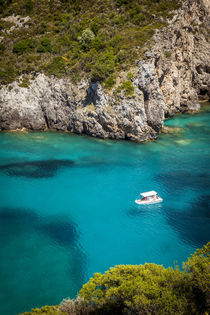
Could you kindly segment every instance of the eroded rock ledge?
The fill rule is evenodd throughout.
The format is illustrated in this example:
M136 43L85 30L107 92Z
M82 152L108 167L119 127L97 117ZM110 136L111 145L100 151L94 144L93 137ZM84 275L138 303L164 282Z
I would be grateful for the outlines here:
M105 93L99 83L83 81L75 87L68 78L60 79L53 77L48 77L40 73L33 77L28 88L20 87L16 81L9 86L3 86L0 91L0 130L22 129L41 130L51 129L82 133L101 138L127 139L139 142L157 138L163 126L165 117L171 117L177 113L200 109L198 99L210 99L210 43L207 36L210 23L209 12L209 5L207 0L192 1L188 0L168 24L167 28L157 31L153 48L145 54L145 60L137 61L133 79L134 91L133 97L126 97L122 91L119 96L114 91Z

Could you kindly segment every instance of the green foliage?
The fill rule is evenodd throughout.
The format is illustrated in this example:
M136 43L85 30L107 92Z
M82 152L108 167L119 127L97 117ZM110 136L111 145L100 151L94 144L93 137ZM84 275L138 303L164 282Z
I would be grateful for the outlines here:
M4 44L2 43L0 43L0 54L2 54L5 50L6 48Z
M68 313L63 312L58 309L58 307L54 306L44 306L40 308L41 309L37 308L32 309L32 311L23 313L24 314L18 314L21 315L39 315L43 314L50 315L68 315Z
M87 111L95 111L95 105L92 103L90 104L85 107Z
M12 0L0 0L0 13L4 12L4 9L8 7L12 2Z
M202 249L198 249L188 260L184 265L185 270L189 273L190 283L190 285L194 294L194 298L196 301L196 303L199 307L199 311L203 313L206 309L210 310L210 254L210 243L209 241Z
M21 40L19 41L14 44L13 48L13 52L20 55L21 54L25 53L27 51L33 50L35 48L36 44L35 40L31 38L27 38L29 39Z
M184 265L184 271L181 271L177 268L174 269L170 268L166 269L162 266L153 264L137 265L126 265L116 266L107 271L104 275L97 273L84 285L79 294L94 311L93 314L101 314L101 312L109 314L115 313L118 314L150 314L161 315L194 314L207 315L210 308L210 241L207 245L193 254Z
M105 48L105 44L101 38L99 37L97 37L93 39L90 46L95 49L97 50L95 51L99 51L104 48Z
M14 69L15 68L9 65L7 65L5 66L0 67L0 81L5 84L11 83L11 82L15 80L17 74Z
M95 38L95 34L90 30L92 29L89 28L85 29L82 33L82 34L78 39L82 47L82 48L86 50L90 48L91 44L91 43L94 39Z
M13 52L17 54L23 54L27 49L27 44L26 40L22 40L18 41L18 42L14 44L13 48Z
M29 14L33 9L33 1L31 0L26 0L25 5L26 12Z
M22 87L28 88L30 84L29 80L26 78L22 78L21 82L18 84L21 88Z
M116 62L116 59L112 51L107 51L105 52L99 56L98 55L98 59L96 62L92 67L91 72L91 78L93 82L98 81L103 81L109 78L110 74L111 76L114 71Z
M90 24L90 28L92 32L93 32L96 36L98 32L100 27L100 23L96 20L98 19L93 20Z
M45 306L40 309L36 308L29 312L24 313L24 315L46 314L51 315L55 314L59 315L63 314L76 315L122 315L120 314L135 315L207 315L210 308L210 271L210 241L206 246L196 251L188 260L184 265L184 270L180 271L178 267L174 269L170 268L165 268L159 265L146 263L145 265L121 265L111 268L103 274L97 272L82 288L77 299L73 300L69 299L64 299L59 306ZM87 105L87 110L94 110L94 104ZM110 113L113 113L113 108L109 108Z
M114 86L115 82L116 82L114 77L112 76L110 76L104 83L105 88L110 89Z
M72 79L76 80L82 77L90 77L94 80L104 81L104 86L110 88L114 82L113 77L116 77L119 72L129 70L136 60L143 57L145 49L151 45L152 37L156 29L164 26L165 22L159 22L161 16L165 21L180 4L180 0L120 0L116 1L110 0L63 0L59 1L23 0L0 0L0 18L13 14L24 16L29 15L30 19L28 28L15 29L2 41L7 43L4 50L0 49L0 67L6 61L6 65L13 68L14 77L29 71L43 71L52 73L62 75L67 75ZM59 57L66 56L69 61L64 64L55 65L55 72L49 65L55 64L55 56ZM1 21L1 28L7 30L12 26L9 22ZM0 79L0 83L7 83L5 79ZM107 58L107 53L111 53L111 57ZM36 60L36 52L40 58ZM32 60L29 67L28 60Z
M134 78L134 74L132 72L128 72L127 74L127 78L128 80L132 80Z
M95 274L88 283L84 285L80 292L80 296L84 298L84 300L97 309L103 309L111 312L112 309L116 309L119 313L123 311L126 314L159 314L163 315L174 314L182 314L186 307L186 298L180 294L176 286L182 282L182 275L181 271L177 269L173 270L172 268L166 269L164 267L153 264L146 264L142 266L123 265L112 268L103 275L99 273Z
M118 93L122 91L123 90L127 96L134 96L134 87L132 82L130 81L125 81L118 87L117 91Z
M66 73L66 64L65 60L61 57L57 56L59 57L54 57L45 67L45 69L49 76L50 75L57 75L55 76L60 77Z
M170 58L172 54L171 51L165 51L165 56L168 58Z
M37 52L41 53L50 52L51 50L51 41L50 39L46 37L47 38L43 38L41 41L41 44L38 46L37 51Z

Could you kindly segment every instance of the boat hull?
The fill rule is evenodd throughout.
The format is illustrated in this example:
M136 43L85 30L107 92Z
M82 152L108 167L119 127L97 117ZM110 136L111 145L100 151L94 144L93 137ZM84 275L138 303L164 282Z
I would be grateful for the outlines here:
M159 198L155 200L147 201L135 200L135 204L136 203L139 205L146 205L158 203L162 202L164 200L161 198Z

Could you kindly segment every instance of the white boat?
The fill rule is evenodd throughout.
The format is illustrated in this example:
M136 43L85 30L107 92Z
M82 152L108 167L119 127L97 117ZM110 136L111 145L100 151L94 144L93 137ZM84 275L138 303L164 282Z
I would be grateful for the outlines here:
M157 192L153 191L150 191L148 192L143 193L139 194L143 197L140 199L136 199L135 202L136 203L140 205L144 205L158 203L162 202L163 200L162 198L158 196Z

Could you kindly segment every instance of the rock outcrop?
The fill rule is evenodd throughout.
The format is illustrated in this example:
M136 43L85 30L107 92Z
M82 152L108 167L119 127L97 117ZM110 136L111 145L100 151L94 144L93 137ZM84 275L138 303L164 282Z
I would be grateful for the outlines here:
M192 1L187 0L169 23L167 27L156 32L153 48L145 53L145 59L136 62L136 68L132 82L134 86L133 96L128 97L122 90L120 94L115 91L105 92L98 82L83 81L75 87L68 78L60 79L53 77L48 77L41 73L37 74L30 81L29 87L21 87L16 81L8 86L3 86L0 90L0 130L7 130L24 128L34 130L53 129L87 134L96 137L118 139L127 139L139 142L157 138L163 126L165 117L170 117L180 112L199 110L198 99L210 99L210 44L207 37L210 23L209 12L209 4L207 0Z

